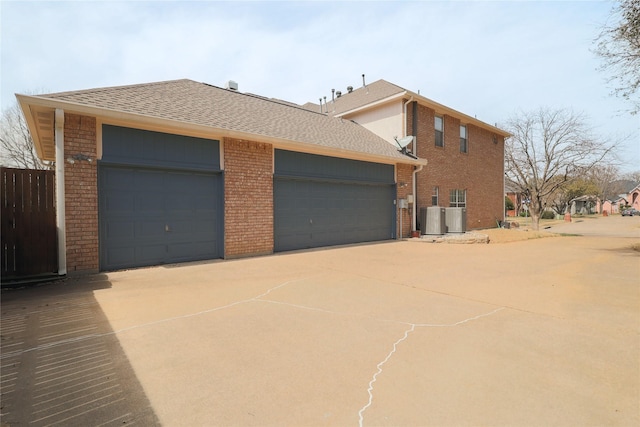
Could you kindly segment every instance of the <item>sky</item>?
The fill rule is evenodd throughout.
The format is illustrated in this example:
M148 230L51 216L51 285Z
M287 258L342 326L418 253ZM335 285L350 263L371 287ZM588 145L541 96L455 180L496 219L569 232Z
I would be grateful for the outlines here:
M345 92L348 86L361 87L363 73L367 83L383 79L490 124L500 125L518 113L544 108L567 109L583 114L599 138L618 142L623 172L640 171L640 115L629 114L630 104L610 94L613 88L607 81L610 75L598 69L602 62L593 52L595 38L609 21L613 3L609 1L258 1L14 1L0 0L0 81L2 110L16 104L15 93L37 94L187 78L224 88L229 79L237 82L241 91L303 104L331 94L331 88Z

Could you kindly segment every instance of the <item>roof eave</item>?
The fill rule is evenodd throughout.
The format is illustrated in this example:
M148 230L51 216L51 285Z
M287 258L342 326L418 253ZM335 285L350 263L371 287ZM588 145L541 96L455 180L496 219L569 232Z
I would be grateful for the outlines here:
M506 131L470 116L425 97L424 96L410 91L406 91L407 95L414 97L419 102L431 108L437 112L439 112L461 119L464 123L468 123L491 131L505 138L512 136L509 132Z
M92 106L36 96L16 95L23 111L33 138L38 156L44 160L56 160L46 156L48 140L43 141L42 135L45 130L40 127L34 117L34 111L40 111L49 110L52 115L58 107L69 113L95 117L106 123L125 126L140 127L171 133L182 133L209 138L230 138L270 143L276 148L299 151L316 154L391 164L401 164L424 165L428 162L424 159L415 159L401 155L395 156L389 156L324 146L312 143L292 140L259 134L215 127L151 116ZM51 147L54 153L56 147ZM50 144L54 143L52 138Z
M407 94L407 91L403 91L398 93L397 93L388 97L381 99L372 103L366 104L343 112L338 114L334 115L334 117L342 117L365 110L369 109L373 107L383 105L387 103L392 102L396 100L401 99Z

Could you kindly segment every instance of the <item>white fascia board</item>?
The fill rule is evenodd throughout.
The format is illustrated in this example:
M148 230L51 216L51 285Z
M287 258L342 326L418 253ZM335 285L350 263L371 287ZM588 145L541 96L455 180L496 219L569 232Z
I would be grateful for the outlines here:
M62 108L67 113L97 117L99 123L132 127L142 129L212 139L231 138L250 141L270 143L276 148L309 153L389 164L411 164L416 165L427 164L425 159L414 159L399 154L398 157L374 154L331 147L305 142L291 140L258 134L220 128L163 118L96 107L41 97L20 95L26 105L31 105L50 109Z
M511 136L511 134L497 127L484 122L452 108L446 106L423 96L412 92L407 92L412 96L420 103L434 109L436 113L445 114L460 119L463 123L472 124L481 128L487 129L506 138L507 137Z
M367 110L373 107L391 102L398 99L402 99L407 93L407 90L402 92L398 93L383 99L367 104L361 106L344 112L336 115L333 117L344 117L362 110Z

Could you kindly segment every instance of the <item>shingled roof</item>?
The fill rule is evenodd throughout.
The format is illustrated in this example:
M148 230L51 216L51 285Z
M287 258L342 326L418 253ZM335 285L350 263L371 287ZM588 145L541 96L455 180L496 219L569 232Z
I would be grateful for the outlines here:
M226 136L270 142L277 147L340 154L354 158L362 157L375 158L389 162L412 163L425 163L407 157L398 152L396 148L383 139L352 121L314 112L287 102L275 100L222 88L186 79L135 85L103 88L30 96L16 95L28 121L42 157L53 161L52 132L51 122L54 109L59 108L70 112L129 121L133 123L138 121L178 128L189 126L218 137Z
M351 113L377 105L388 102L396 101L403 99L407 100L411 99L429 107L436 111L436 113L449 115L458 118L464 123L470 123L498 134L506 137L511 134L503 130L454 109L446 106L407 89L401 87L382 79L376 81L346 93L342 93L340 97L335 96L333 100L326 102L326 108L323 104L323 110L330 115L337 117L349 117ZM320 105L311 103L305 103L304 108L316 111L320 111Z

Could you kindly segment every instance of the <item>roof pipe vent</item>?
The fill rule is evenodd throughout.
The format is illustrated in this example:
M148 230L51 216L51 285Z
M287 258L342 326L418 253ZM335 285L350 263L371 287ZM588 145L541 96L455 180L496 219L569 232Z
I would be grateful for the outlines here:
M366 87L365 78L365 74L362 74L362 77L363 87Z
M227 83L225 88L228 90L237 91L238 91L238 83L232 80L229 80Z
M332 88L331 90L332 94L332 102L336 101L335 100L335 89Z

